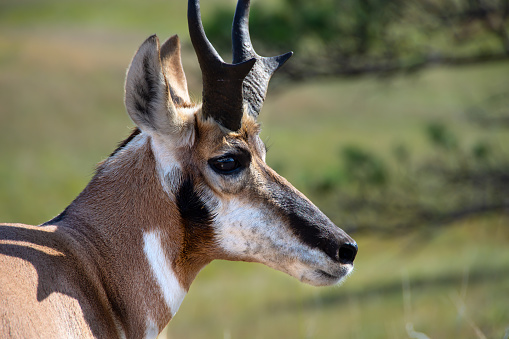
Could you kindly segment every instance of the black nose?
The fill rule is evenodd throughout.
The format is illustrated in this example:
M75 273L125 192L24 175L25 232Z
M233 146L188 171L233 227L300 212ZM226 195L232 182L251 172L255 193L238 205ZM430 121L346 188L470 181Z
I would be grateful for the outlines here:
M352 264L356 256L358 249L358 245L354 242L352 243L346 243L341 245L338 251L338 257L340 262L344 264Z

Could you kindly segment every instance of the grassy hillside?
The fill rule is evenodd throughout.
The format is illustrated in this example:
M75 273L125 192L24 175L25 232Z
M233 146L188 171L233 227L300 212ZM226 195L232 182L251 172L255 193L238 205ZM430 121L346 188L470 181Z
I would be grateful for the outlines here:
M164 337L175 338L408 338L415 331L437 338L505 338L509 324L509 229L507 216L493 215L459 222L446 230L438 228L398 237L354 235L360 246L355 273L339 288L313 288L259 265L216 261L200 274ZM119 2L73 1L68 2L19 0L0 3L0 213L1 222L42 223L62 211L87 183L94 171L94 164L105 158L128 133L132 125L123 108L123 86L125 71L135 50L148 35L156 33L163 39L177 32L184 40L184 62L193 97L199 98L201 89L197 63L187 41L184 1ZM271 89L261 117L264 139L269 144L268 163L301 189L309 190L309 183L337 169L340 161L338 154L344 145L359 144L389 158L394 146L402 143L410 145L415 157L430 153L423 131L425 123L438 120L446 123L468 143L487 137L506 151L509 140L507 131L497 127L481 130L472 126L466 119L465 109L509 87L509 63L449 69L437 68L418 74L387 79L324 80L296 85L283 84ZM333 209L326 198L308 191L318 205ZM203 2L204 11L222 2L234 6L232 1L220 0Z
M410 338L409 329L426 334L430 338L483 338L477 331L489 338L503 338L508 324L509 311L504 293L509 285L507 240L509 233L507 226L508 219L493 218L462 223L442 232L432 232L423 236L415 235L393 239L364 236L357 239L360 249L354 274L340 287L320 288L306 286L291 278L257 264L215 262L201 272L168 329L169 338Z

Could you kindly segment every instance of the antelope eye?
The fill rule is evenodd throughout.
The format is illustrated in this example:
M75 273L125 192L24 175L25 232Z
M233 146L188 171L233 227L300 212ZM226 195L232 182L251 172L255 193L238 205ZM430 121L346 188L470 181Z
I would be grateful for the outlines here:
M241 168L241 163L233 156L224 156L222 157L209 160L209 164L212 168L215 171L220 174L232 174L236 172Z

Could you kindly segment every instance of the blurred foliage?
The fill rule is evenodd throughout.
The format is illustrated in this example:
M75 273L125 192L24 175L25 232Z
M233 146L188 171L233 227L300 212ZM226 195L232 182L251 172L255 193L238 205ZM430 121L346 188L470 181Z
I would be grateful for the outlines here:
M448 129L444 124L435 122L429 124L426 129L427 135L430 142L435 146L439 148L442 148L446 150L454 150L457 146L457 141L455 136Z
M480 126L485 128L494 127L509 128L509 116L507 112L509 105L509 96L507 92L502 89L484 100L480 104L470 107L466 111L466 113L470 120L471 120Z
M253 3L250 18L251 35L259 54L271 55L291 50L296 52L295 60L284 68L283 73L296 81L316 76L355 75L369 73L389 73L397 71L413 71L432 64L459 64L491 61L509 58L509 0L319 0L315 1L297 0L282 0L278 7L267 9L263 4ZM218 46L225 51L230 49L231 9L218 9L214 17L206 23L207 33Z
M343 170L347 179L356 184L361 188L362 192L365 186L383 187L387 183L388 177L386 167L382 160L370 152L356 146L347 146L342 149Z
M393 151L394 160L387 161L370 150L352 145L343 147L341 154L342 166L336 170L338 178L331 180L330 174L321 178L317 183L310 182L310 188L318 196L335 199L334 210L325 211L332 215L341 215L345 228L352 232L366 231L383 233L388 235L413 231L423 226L445 226L465 218L490 213L500 213L505 214L509 212L509 155L506 148L496 144L496 140L484 139L465 142L465 136L459 137L445 124L439 121L434 121L426 125L423 132L431 148L430 155L412 159L412 146L401 144L396 146ZM506 112L509 117L509 105Z

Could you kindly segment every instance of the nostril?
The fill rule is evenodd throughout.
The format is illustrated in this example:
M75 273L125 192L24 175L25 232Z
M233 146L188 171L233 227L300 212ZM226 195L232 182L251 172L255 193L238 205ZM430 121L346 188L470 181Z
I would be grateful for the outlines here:
M347 244L342 244L338 251L338 257L339 261L343 263L352 264L356 256L358 249L358 247L356 243L345 243Z

